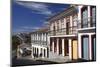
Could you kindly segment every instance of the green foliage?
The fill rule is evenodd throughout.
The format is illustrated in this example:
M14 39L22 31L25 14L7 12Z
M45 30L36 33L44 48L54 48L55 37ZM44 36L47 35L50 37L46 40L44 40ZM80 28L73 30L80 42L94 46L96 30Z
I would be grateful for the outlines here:
M28 34L25 38L25 43L31 43L31 39L29 35Z
M21 40L16 36L14 36L16 35L12 36L12 50L18 49L17 48L17 46L21 44Z

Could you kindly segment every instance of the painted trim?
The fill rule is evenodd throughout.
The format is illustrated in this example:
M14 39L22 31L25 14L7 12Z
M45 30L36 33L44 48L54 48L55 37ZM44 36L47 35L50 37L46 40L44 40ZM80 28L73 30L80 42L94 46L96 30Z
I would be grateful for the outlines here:
M74 37L78 35L73 35L75 34L71 35L63 35L51 36L49 37Z
M83 28L77 29L78 31L83 30L87 30L96 29L96 27L90 27L86 28Z

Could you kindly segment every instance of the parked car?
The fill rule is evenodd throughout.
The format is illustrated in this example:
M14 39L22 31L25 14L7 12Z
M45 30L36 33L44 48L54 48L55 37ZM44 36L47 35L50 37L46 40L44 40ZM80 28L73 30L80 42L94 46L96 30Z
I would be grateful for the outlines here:
M22 56L32 55L31 54L31 50L27 50L25 47L23 50L23 52Z

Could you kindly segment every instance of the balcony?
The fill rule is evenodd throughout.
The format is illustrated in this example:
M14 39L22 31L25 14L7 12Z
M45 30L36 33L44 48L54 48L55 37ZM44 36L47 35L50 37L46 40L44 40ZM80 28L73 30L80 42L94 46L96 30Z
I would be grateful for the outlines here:
M69 29L65 28L64 28L56 30L49 31L49 36L63 35L68 35L77 34L77 29L82 29L87 28L96 27L96 18L95 17L93 18L94 17L90 17L82 20L76 20L77 24L77 26L73 26L68 28Z
M76 29L77 31L77 26L73 26L71 27L67 28L69 29L65 28L61 28L63 29L49 31L49 36L62 35L69 35L76 34L77 33Z
M79 29L88 28L92 27L96 27L96 18L90 17L82 20L80 20L78 22L78 26L77 24L78 28Z
M47 45L47 41L43 41L39 40L41 41L37 40L32 40L31 43L42 45Z

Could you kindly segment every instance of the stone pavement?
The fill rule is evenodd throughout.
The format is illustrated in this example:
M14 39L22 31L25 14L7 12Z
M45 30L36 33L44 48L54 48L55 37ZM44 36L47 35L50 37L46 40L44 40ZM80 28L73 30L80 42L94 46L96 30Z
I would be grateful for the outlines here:
M55 58L40 58L42 57L37 58L33 58L29 56L27 57L23 57L18 59L27 59L35 61L36 60L48 61L53 62L60 63L71 62L70 58L69 60L68 57Z

